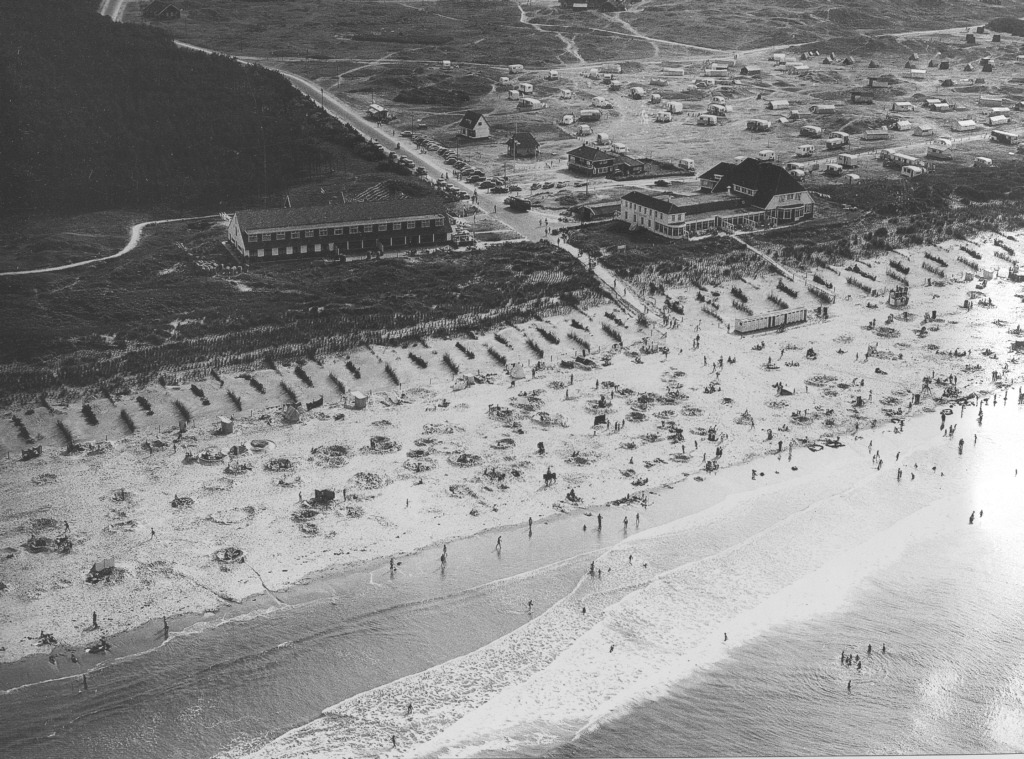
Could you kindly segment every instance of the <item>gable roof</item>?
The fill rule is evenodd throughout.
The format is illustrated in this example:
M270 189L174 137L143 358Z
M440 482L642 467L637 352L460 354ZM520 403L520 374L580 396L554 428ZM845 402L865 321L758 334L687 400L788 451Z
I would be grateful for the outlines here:
M237 212L236 217L242 230L248 232L265 229L274 229L323 225L343 224L361 221L418 216L443 215L445 206L434 197L419 197L366 202L354 202L337 205L316 206L296 208L276 208L244 210Z
M730 162L720 162L712 168L700 175L699 180L714 180L717 176L720 180L728 175L728 173L737 165Z
M519 147L536 150L539 146L539 144L535 137L530 132L516 132L507 140L506 144L510 145L518 145Z
M754 190L755 194L751 199L752 204L762 208L766 207L775 195L804 192L804 188L799 182L780 166L748 158L739 164L734 166L726 178L729 187L737 185Z
M568 155L586 161L612 160L618 157L617 156L587 145L583 145L569 152Z
M481 120L486 121L482 113L475 111L467 111L460 122L459 127L472 128Z

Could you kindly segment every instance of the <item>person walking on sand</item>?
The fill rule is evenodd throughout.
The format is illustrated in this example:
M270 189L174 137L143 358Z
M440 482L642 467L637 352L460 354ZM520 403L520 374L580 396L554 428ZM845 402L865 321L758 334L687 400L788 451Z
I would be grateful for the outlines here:
M391 738L392 746L393 748L397 748L397 736L392 734Z
M867 649L867 654L870 655L872 654L872 645L870 644L868 644Z
M635 517L635 524L636 528L639 528L640 520L640 516L638 512Z
M598 531L601 531L603 518L600 512L597 516L598 527Z
M852 680L848 680L848 683L847 688L848 692L852 692Z
M628 522L629 524L628 516L624 516L623 520L624 530L628 530Z
M93 629L98 629L99 625L98 624L98 620L96 611L92 611L92 625Z
M396 569L395 561L393 557L390 558L390 563L389 568L391 573L395 573Z
M727 633L724 633L724 638L723 642L728 642L728 637Z

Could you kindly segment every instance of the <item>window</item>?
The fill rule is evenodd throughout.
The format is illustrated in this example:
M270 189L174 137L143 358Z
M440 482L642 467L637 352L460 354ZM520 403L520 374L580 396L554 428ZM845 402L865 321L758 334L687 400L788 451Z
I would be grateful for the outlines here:
M294 251L293 247L291 246L287 246L285 251L287 256L288 255L292 255Z
M435 219L434 221L434 225L435 227L439 227L443 225L443 223L441 219Z
M407 222L406 225L406 229L415 229L415 222Z
M271 247L271 255L276 257L279 253L279 249L277 247L273 247L272 249Z
M373 231L373 226L371 225L367 225L363 226L363 232L366 233L372 233Z
M381 224L377 225L377 230L381 232L386 231L387 231L388 225L386 224Z
M298 231L292 231L291 234L291 239L298 239L300 236L300 232Z
M276 234L276 239L279 240L284 240L285 238L285 233L281 232L277 233Z
M319 230L319 235L320 237L324 237L328 236L329 230L325 228L323 228Z
M303 254L307 253L308 247L307 245L303 245L299 247L299 254Z
M270 241L272 238L271 234L263 234L262 237L262 241Z
M314 232L312 231L314 230L305 230L304 235L307 238L313 237Z
M249 234L247 237L249 243L254 243L259 241L259 235L257 234Z
M421 221L420 222L420 228L428 228L429 226L429 221L423 220Z
M265 249L263 248L259 248L256 252L257 257L264 257L265 255Z
M344 232L344 228L334 228L333 233L334 235L339 236L343 234Z
M392 224L392 231L400 231L402 228L402 224L403 223L400 222Z

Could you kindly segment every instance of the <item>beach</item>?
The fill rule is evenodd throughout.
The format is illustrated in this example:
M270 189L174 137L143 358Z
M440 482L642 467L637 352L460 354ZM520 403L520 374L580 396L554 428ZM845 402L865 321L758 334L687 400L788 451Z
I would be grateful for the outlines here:
M893 433L901 419L922 414L936 426L949 400L984 394L1019 380L1009 351L1022 309L1004 269L980 291L964 269L929 287L923 249L893 252L910 267L910 304L899 309L841 282L828 316L782 330L738 336L701 309L692 287L667 292L686 312L641 328L624 311L600 306L468 337L408 346L374 346L305 367L316 389L304 391L304 402L324 397L323 405L286 420L284 405L254 403L251 413L232 412L214 379L196 383L211 400L181 432L173 415L162 409L132 437L99 424L94 443L70 454L50 445L32 461L4 461L3 662L37 655L39 680L100 665L81 648L169 617L176 627L198 614L274 607L276 595L331 574L364 565L386 574L391 559L487 531L494 536L567 514L630 539L608 560L616 568L597 594L584 576L574 594L586 593L587 620L570 598L557 601L530 625L546 625L545 641L562 641L509 667L503 688L488 687L465 699L457 714L481 707L495 712L485 722L543 712L544 702L526 703L517 687L538 675L577 689L571 725L617 707L628 688L645 683L658 659L631 657L611 685L599 676L608 663L600 656L640 614L673 647L698 652L671 665L673 678L715 659L703 650L721 631L646 615L690 586L720 588L713 598L727 607L692 605L691 619L745 619L730 635L743 640L770 628L772 615L754 614L760 603L798 592L811 574L833 571L852 589L866 574L828 558L885 536L894 519L908 519L931 502L901 501L896 510L861 481L873 455L856 442L861 466L834 470L823 447ZM708 520L705 553L673 555L678 533L694 523L667 524L645 533L644 505L681 484L720 493L701 518ZM759 556L791 555L792 572L749 583L743 551L732 566L714 548L723 533ZM416 745L476 744L478 735L450 733L456 711L416 734ZM383 367L414 351L427 360L416 381L387 386ZM740 491L786 476L802 496L748 498ZM21 546L33 535L67 536L73 541L71 553L31 552ZM800 537L771 526L783 524L803 508L822 515ZM326 380L352 362L364 369L344 395ZM999 265L992 234L971 242L987 267ZM113 559L114 571L93 585L84 580L94 562ZM267 389L290 376L283 366L253 374ZM152 385L145 397L186 396L190 387ZM439 358L462 355L460 390ZM621 347L602 328L614 315L624 336ZM955 260L959 240L926 251ZM70 410L37 408L34 415L71 420ZM241 548L244 561L217 561L222 549ZM862 270L885 271L885 258L861 261ZM658 568L630 540L648 540ZM743 287L773 287L774 276L744 282ZM870 531L857 508L889 509L873 514ZM252 383L236 377L221 377L236 392ZM895 477L888 446L879 471ZM219 416L233 416L230 433L219 434ZM351 390L364 390L366 408L355 408ZM54 635L57 645L38 646L40 630ZM505 370L486 352L486 346L507 358ZM742 466L752 460L776 462L750 471ZM526 340L545 345L542 361Z

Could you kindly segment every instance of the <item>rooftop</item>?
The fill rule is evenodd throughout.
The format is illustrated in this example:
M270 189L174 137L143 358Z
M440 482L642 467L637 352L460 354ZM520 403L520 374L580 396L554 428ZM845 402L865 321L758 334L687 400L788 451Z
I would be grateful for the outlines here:
M295 208L276 208L243 210L235 214L242 229L248 231L289 227L304 227L320 225L342 224L360 221L417 216L440 215L444 213L444 205L434 197L420 197L364 202L352 202L344 204Z

